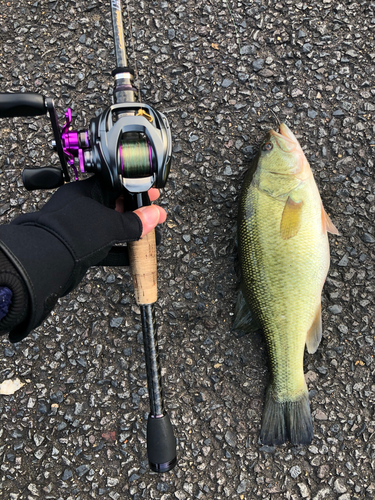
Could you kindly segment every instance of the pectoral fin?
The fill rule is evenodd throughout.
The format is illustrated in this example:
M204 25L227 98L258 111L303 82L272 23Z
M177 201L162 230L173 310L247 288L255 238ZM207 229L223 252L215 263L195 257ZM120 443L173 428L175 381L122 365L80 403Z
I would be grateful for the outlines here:
M326 231L332 234L339 235L339 233L337 229L326 212L322 204L321 208L322 212L322 224L324 233Z
M252 333L256 331L261 329L259 322L251 311L247 303L241 288L240 288L236 306L235 311L235 318L234 323L232 329L238 333L238 337L241 337L249 333Z
M298 232L300 228L302 219L302 213L303 201L296 202L289 196L285 205L282 216L281 221L280 228L281 238L285 240L289 239L295 236Z
M315 353L320 343L322 336L322 328L321 307L320 303L316 313L316 314L310 329L307 334L306 343L307 351L311 354Z

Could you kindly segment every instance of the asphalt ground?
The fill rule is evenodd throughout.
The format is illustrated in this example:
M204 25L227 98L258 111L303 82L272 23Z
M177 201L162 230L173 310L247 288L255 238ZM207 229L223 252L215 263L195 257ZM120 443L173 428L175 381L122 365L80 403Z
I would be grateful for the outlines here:
M136 58L143 100L168 115L173 130L173 170L159 203L169 211L158 252L159 290L157 313L166 402L178 441L178 467L164 475L149 472L145 439L148 400L140 320L128 269L92 267L77 290L59 301L52 315L24 341L14 346L3 336L0 347L0 382L18 377L25 385L12 396L0 396L0 497L8 500L171 499L363 499L375 496L374 253L375 48L374 44L375 4L371 2L218 1L130 1L134 49L128 36L130 63ZM310 392L315 438L309 447L266 447L258 443L265 389L270 378L263 335L237 337L231 330L239 280L236 246L236 217L242 178L266 131L276 124L271 110L296 132L312 168L327 212L341 233L330 237L331 265L322 299L324 337L316 355L305 355L305 371ZM109 2L105 1L0 1L0 91L37 92L54 98L61 120L66 107L72 107L75 128L87 127L91 118L111 103L114 60ZM53 135L46 117L2 120L0 131L0 222L7 223L19 214L42 207L51 192L26 192L20 176L24 167L57 164L58 159L49 146Z

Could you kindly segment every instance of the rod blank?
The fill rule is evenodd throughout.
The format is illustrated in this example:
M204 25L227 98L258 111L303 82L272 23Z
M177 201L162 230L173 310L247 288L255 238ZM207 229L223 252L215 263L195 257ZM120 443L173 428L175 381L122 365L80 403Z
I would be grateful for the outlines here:
M118 68L127 67L127 56L124 35L123 27L122 10L122 4L121 0L111 0L111 9L113 25L114 41L116 56L116 64Z

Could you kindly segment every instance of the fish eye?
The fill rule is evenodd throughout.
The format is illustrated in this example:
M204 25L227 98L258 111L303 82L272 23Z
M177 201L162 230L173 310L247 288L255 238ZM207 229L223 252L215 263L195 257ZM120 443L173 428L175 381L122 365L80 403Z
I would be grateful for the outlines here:
M271 143L267 142L262 146L262 150L265 151L269 151L273 149L273 145Z

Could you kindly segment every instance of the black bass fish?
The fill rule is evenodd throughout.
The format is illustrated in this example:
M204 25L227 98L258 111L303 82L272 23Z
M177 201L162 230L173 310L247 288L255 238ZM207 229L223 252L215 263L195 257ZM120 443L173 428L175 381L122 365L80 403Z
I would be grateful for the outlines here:
M252 166L245 177L240 201L238 227L240 261L242 277L241 289L237 303L234 329L253 331L261 327L265 335L271 367L271 381L267 391L260 438L262 444L277 445L290 440L293 445L309 444L314 436L307 387L304 377L303 367L304 347L311 353L316 352L322 336L321 305L321 294L330 264L328 233L339 234L324 209L320 195L308 162L297 139L285 124L281 124L279 133L272 130L268 133Z

